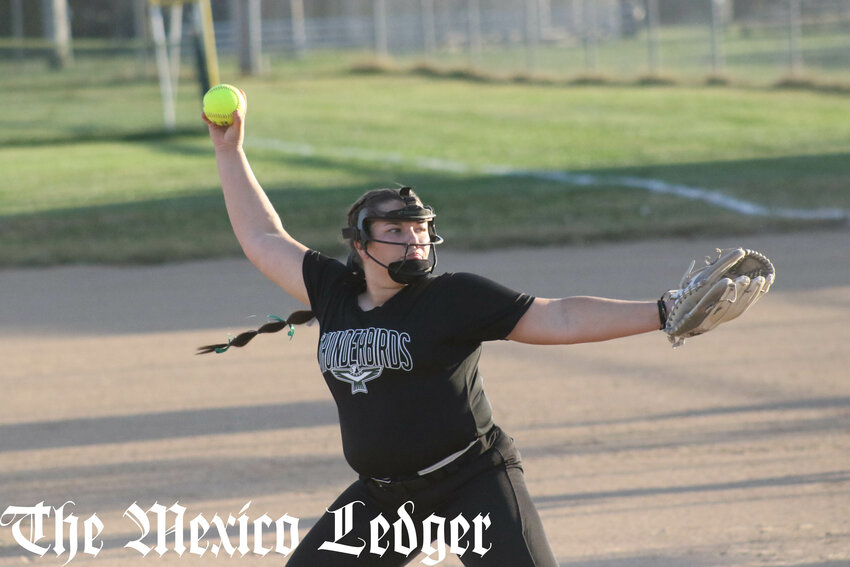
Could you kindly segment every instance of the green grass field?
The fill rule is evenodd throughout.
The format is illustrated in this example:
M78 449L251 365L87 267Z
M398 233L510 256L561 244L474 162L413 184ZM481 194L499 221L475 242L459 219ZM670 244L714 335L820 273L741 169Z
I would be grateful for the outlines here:
M629 188L616 180L623 177L654 179L715 191L777 211L827 209L850 212L850 105L846 96L825 92L730 87L605 85L575 86L439 79L409 73L353 74L347 71L350 61L323 55L311 60L277 62L267 78L240 78L226 60L222 66L224 80L240 85L249 95L247 154L291 233L307 245L335 254L342 249L338 236L346 206L369 187L411 183L439 213L438 228L452 247L504 246L506 242L538 245L674 235L801 229L847 222L843 220L798 221L771 214L754 218L700 201ZM238 254L220 194L212 151L200 117L200 92L190 72L183 76L178 99L178 132L163 132L159 90L147 64L129 55L122 58L79 57L73 69L51 73L36 63L0 62L0 83L19 100L0 117L0 168L6 181L0 188L0 266L90 262L122 263L175 261ZM491 174L491 166L591 174L597 183L584 186L544 180L539 177ZM432 166L426 158L466 168ZM309 153L292 149L298 144L309 146Z

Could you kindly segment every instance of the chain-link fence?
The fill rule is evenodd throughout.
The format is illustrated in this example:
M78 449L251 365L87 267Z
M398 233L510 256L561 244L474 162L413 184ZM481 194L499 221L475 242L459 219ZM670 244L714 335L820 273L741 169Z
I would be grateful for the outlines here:
M850 82L850 0L213 0L217 44L221 56L235 55L246 42L260 47L255 56L272 65L281 58L308 55L330 50L359 51L389 58L401 64L426 63L442 69L465 69L493 75L534 75L563 78L594 77L616 80L651 76L685 80L713 79L765 84L789 76L826 82ZM113 50L122 40L150 47L146 21L146 0L81 1L68 0L73 49L82 37L111 36ZM57 1L0 0L0 47L7 54L26 57L27 35L39 35L38 14ZM257 25L246 25L243 13L252 3Z
M289 3L276 15L270 9L262 24L263 44L268 53L300 52L327 48L367 49L403 62L426 61L439 66L464 67L487 73L534 74L564 77L602 76L616 79L647 75L692 79L708 76L753 81L768 81L790 75L841 81L850 75L850 3L846 0L771 0L735 3L731 0L538 0L372 0L356 10L337 0L335 10L305 16L303 33L285 11ZM226 21L219 23L223 49L234 49L233 34L228 33Z

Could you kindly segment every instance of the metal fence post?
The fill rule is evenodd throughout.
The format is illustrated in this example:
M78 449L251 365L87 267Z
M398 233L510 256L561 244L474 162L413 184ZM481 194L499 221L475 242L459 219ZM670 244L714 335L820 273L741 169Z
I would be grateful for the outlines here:
M170 6L169 17L169 21L170 29L168 33L168 52L170 59L169 67L173 92L177 92L180 74L181 54L182 33L183 21L183 4L175 4Z
M23 42L24 34L23 5L23 0L12 0L10 7L11 12L10 16L12 32L13 44L16 46L14 51L16 60L22 60L24 56Z
M710 0L711 4L711 50L712 72L716 74L722 72L725 67L725 58L723 50L724 23L724 8L725 0Z
M426 55L430 57L435 55L437 42L436 37L435 12L434 9L434 0L421 0L422 23L423 31L423 38Z
M176 128L176 117L174 85L172 83L172 76L168 54L167 36L161 6L151 1L149 8L150 23L155 47L155 52L163 110L164 125L167 130L173 132Z
M597 13L596 2L593 0L583 0L581 14L581 21L582 29L581 34L584 53L585 72L595 72L597 67Z
M791 75L796 75L801 71L803 63L800 47L801 31L801 5L800 0L787 0L787 19L789 39L789 70Z
M481 27L481 17L479 0L467 0L468 25L469 47L469 63L472 68L480 67L481 63L482 48Z
M58 68L65 68L73 63L73 55L71 47L71 32L67 0L42 0L43 14L43 26L44 36L53 44L49 59L51 67Z
M306 29L303 0L290 0L293 39L295 52L297 57L303 56L307 49L307 44Z
M659 17L658 0L647 0L647 10L648 32L647 36L648 42L648 58L650 73L654 75L658 73L660 67L659 42L658 34L659 22Z
M527 71L530 73L535 71L536 66L538 39L537 12L537 0L525 0L524 4L525 26L526 59Z
M148 53L148 47L150 39L148 8L148 0L133 0L134 39L137 41L136 48L137 76L142 77L147 66L149 58Z
M388 53L387 22L386 15L386 0L373 0L373 17L374 23L375 45L376 54L380 57L386 57Z
M260 0L234 0L236 4L235 8L239 68L243 75L259 75L262 71L262 25Z

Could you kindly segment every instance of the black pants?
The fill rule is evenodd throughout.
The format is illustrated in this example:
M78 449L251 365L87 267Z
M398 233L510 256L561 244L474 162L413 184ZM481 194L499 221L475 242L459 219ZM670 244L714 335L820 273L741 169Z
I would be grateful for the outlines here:
M460 468L443 478L387 485L362 477L344 491L299 544L287 563L288 567L401 566L411 562L423 548L423 521L431 517L429 534L435 538L441 517L444 521L444 537L441 545L439 536L425 551L433 564L439 560L441 546L448 558L451 552L451 522L460 515L469 527L463 538L455 538L463 554L458 554L464 566L499 567L557 567L557 562L551 550L538 514L526 489L519 453L510 437L495 426L487 436L488 450L464 461ZM386 521L378 533L386 533L377 542L378 548L387 548L381 556L373 547L371 521L379 515ZM405 547L413 547L404 527L415 526L417 546L407 554L402 553ZM410 518L398 523L398 530L392 525L400 519L399 508ZM395 545L395 530L404 533L400 545ZM475 538L476 527L480 536L477 548ZM350 530L345 536L335 540L345 530ZM454 533L461 534L464 530L460 527ZM345 506L351 515L345 518Z

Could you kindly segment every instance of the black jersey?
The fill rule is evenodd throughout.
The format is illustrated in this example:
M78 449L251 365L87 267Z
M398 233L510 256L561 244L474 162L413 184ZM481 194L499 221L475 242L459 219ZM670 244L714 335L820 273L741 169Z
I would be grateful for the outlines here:
M413 474L464 448L493 426L491 408L485 395L478 366L482 341L505 339L535 299L478 276L461 272L427 277L404 288L381 306L365 312L359 308L356 289L349 283L348 269L340 262L313 251L306 252L303 264L303 274L311 305L320 325L318 356L320 368L337 405L345 458L355 471L363 475L381 478Z

